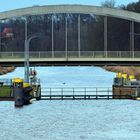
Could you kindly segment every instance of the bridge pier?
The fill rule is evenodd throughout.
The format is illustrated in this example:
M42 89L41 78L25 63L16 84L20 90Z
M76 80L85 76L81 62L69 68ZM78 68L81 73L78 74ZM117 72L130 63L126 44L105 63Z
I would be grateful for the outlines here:
M135 53L134 55L135 47L135 42L134 29L134 21L130 21L130 51L132 52L131 55L133 59L135 55Z
M1 19L0 22L0 52L2 47L1 44L2 46L2 41L1 36L2 38L1 33L1 29L2 31L1 26Z

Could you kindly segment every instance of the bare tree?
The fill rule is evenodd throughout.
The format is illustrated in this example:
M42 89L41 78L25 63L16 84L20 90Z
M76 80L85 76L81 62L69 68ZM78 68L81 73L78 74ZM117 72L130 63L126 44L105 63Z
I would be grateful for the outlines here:
M115 6L115 0L106 0L104 1L100 4L104 7L110 8L114 8Z

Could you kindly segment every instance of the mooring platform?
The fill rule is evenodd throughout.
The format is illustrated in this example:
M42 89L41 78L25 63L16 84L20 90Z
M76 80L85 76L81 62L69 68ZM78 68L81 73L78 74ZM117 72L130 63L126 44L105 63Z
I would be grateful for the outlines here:
M126 96L122 95L41 95L41 100L104 100L119 99L132 99L132 96L130 96L124 95Z
M0 101L14 101L14 97L0 97Z

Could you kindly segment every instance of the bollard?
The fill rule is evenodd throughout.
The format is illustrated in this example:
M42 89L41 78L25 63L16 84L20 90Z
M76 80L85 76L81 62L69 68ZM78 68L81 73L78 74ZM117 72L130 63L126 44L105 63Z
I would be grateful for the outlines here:
M140 97L140 87L137 87L135 92L135 96L138 97Z
M23 91L23 80L18 78L15 78L13 81L13 91L14 95L15 107L22 107L24 105L23 94L24 94Z
M40 100L41 100L41 86L39 84L38 87L36 99L37 101Z
M33 91L33 89L30 85L29 83L23 83L23 88L24 98L23 96L24 105L26 105L30 104L30 100L34 97L29 93Z

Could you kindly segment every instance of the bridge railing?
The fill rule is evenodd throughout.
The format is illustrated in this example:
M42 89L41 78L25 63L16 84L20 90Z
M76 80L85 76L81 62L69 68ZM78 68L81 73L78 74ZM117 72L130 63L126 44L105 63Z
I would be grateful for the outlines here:
M131 52L129 51L110 51L106 52L102 51L81 51L79 54L78 51L68 51L67 53L64 51L53 51L55 52L49 51L33 51L35 52L30 52L30 58L140 58L140 51ZM14 59L20 58L24 58L24 52L0 52L0 56L1 60L3 57L3 59L7 58L7 59L11 58Z

